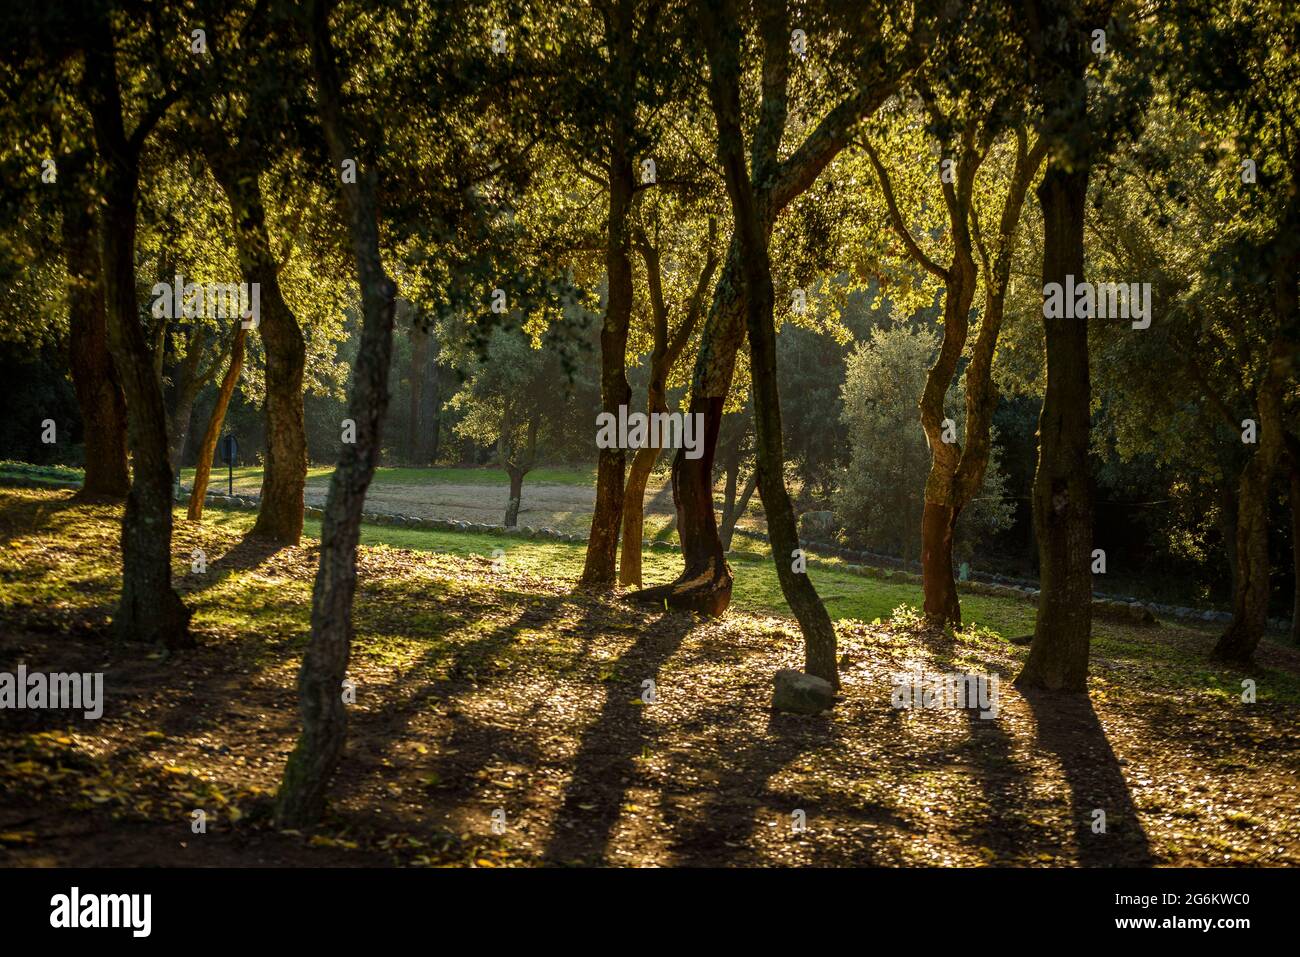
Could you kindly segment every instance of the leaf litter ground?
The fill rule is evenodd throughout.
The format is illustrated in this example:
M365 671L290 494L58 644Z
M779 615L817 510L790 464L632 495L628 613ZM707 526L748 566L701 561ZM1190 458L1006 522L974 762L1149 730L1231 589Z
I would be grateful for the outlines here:
M317 543L277 550L223 527L176 522L176 584L194 611L199 648L169 657L148 646L112 643L107 626L120 580L117 507L75 504L66 492L0 492L0 670L105 672L106 707L99 721L60 711L0 711L0 865L745 865L1300 865L1300 809L1296 809L1300 654L1272 642L1261 648L1258 665L1242 672L1205 665L1213 634L1175 627L1133 630L1095 654L1090 696L1021 695L1011 684L1025 652L987 628L947 636L923 631L906 609L888 622L838 621L843 687L836 709L815 718L771 711L772 675L803 662L797 630L788 618L733 609L717 621L636 606L527 571L495 571L490 557L458 557L382 546L361 548L348 746L326 822L311 833L276 830L270 819L271 800L298 726L295 681L307 634ZM894 677L916 662L931 671L999 674L1000 714L990 721L967 711L899 711L890 706ZM207 574L189 575L192 550L207 554ZM1240 701L1241 679L1256 681L1259 701ZM192 833L194 810L206 812L207 833ZM1094 833L1095 810L1105 811L1106 832ZM654 703L643 702L646 680L654 682Z

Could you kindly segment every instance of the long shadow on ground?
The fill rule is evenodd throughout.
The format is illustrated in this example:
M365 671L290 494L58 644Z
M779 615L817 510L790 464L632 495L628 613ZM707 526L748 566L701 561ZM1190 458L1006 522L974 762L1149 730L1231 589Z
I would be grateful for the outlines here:
M1078 863L1084 866L1150 866L1152 862L1150 847L1117 758L1087 695L1081 694L1064 694L1022 689L1020 693L1029 706L1037 724L1037 744L1053 753L1059 762L1069 787ZM1094 833L1094 813L1098 810L1104 811L1105 831Z
M598 716L585 728L544 858L557 863L600 863L605 857L615 825L619 819L628 784L635 776L635 758L651 745L653 736L645 717L645 709L638 699L630 698L626 685L610 681L605 688L605 700ZM646 679L658 681L660 668L674 655L694 626L694 616L670 611L654 620L611 668L617 674L635 675L639 683ZM589 615L599 606L591 604Z

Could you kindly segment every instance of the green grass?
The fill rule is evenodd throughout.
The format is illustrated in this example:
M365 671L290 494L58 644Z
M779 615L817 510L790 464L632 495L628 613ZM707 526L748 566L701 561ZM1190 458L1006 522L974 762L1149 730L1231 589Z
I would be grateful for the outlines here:
M3 459L0 463L0 479L7 478L50 483L80 482L83 477L83 469L60 465L47 465L43 466Z
M1093 661L1123 666L1135 679L1166 695L1195 690L1221 696L1238 696L1243 676L1258 681L1260 701L1275 698L1300 702L1300 677L1285 670L1258 665L1244 671L1216 666L1206 659L1216 628L1169 622L1158 628L1144 628L1095 618L1093 632ZM50 513L41 550L32 551L23 545L24 535L10 541L0 568L0 610L12 603L26 607L69 608L84 604L91 593L107 596L118 573L115 520L102 528L111 562L87 562L67 553L55 566L45 567L46 546L54 545L82 520L76 510ZM386 545L434 555L493 557L495 549L502 550L509 569L562 582L575 582L583 571L585 544L523 539L515 536L363 525L361 539L364 545ZM899 606L919 607L923 598L919 584L866 577L842 570L838 561L812 559L809 574L835 620L888 621ZM296 601L285 604L286 595L263 596L256 573L240 572L221 585L223 623L235 629L267 629L271 605L280 610L271 630L300 631L306 627L305 609L310 605L310 575L297 583ZM741 613L789 615L773 566L764 551L733 552L734 585L731 607ZM961 597L965 625L992 638L1007 639L1033 631L1036 605L1026 600L966 593ZM646 550L643 561L646 585L669 581L680 569L676 551ZM204 524L236 535L250 528L255 518L251 511L208 508ZM305 535L319 539L320 521L307 519ZM178 509L178 534L185 527ZM740 547L757 548L753 543L736 541ZM1275 635L1264 641L1281 642Z
M426 552L466 556L492 557L495 549L501 549L511 569L562 580L576 580L583 570L586 544L531 540L509 535L452 532L373 525L362 525L362 544L380 544ZM886 582L816 565L809 571L833 619L886 619L899 604L920 604L920 586ZM742 609L768 613L788 613L775 571L766 552L748 551L733 554L733 605ZM1012 636L1033 628L1033 604L969 595L962 601L971 622L989 626ZM643 575L647 585L671 580L681 570L678 553L655 550L643 554ZM251 527L254 516L250 512L208 509L204 519L241 533ZM305 535L319 539L320 521L308 518L304 526Z
M1135 669L1138 678L1171 695L1186 691L1240 695L1240 675L1207 662L1208 640L1216 629L1169 622L1158 628L1140 628L1123 623L1094 619L1093 660L1104 659ZM362 525L362 544L390 546L438 554L490 557L501 548L511 569L563 581L576 581L583 569L585 544L529 540L507 535L452 532ZM836 569L838 559L820 561L813 557L808 571L833 620L888 621L899 606L919 608L923 599L920 585L871 578ZM732 553L733 584L732 607L742 612L789 615L770 556L766 551L737 551ZM1032 601L964 593L961 600L964 626L1004 640L1033 632L1037 605ZM1259 682L1261 700L1278 699L1300 704L1300 676L1277 668L1255 667L1248 674ZM681 570L678 553L648 549L643 556L643 572L646 585L669 581ZM252 526L253 516L250 512L208 510L211 521L241 532ZM318 539L321 523L308 519L304 534ZM755 548L754 543L736 542L741 548Z

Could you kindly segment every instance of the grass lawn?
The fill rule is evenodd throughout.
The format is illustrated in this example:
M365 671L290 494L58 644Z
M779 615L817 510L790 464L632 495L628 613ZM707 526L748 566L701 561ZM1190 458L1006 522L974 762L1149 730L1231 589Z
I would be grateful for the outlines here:
M507 535L462 533L363 525L361 543L470 558L491 559L500 550L510 571L571 582L580 578L585 558L585 544L525 540ZM919 608L923 598L920 585L890 582L834 570L840 559L819 560L813 554L809 573L833 620L888 621L899 607ZM1177 656L1177 645L1153 644L1147 639L1153 630L1099 620L1094 622L1093 644L1097 653L1166 668L1177 658L1178 667L1163 677L1178 684L1219 691L1225 687L1220 669L1212 668L1195 655ZM734 551L731 564L734 574L732 608L744 611L788 616L789 612L768 551ZM1004 640L1033 632L1037 604L1025 600L965 594L961 598L964 625ZM681 569L678 553L652 550L643 555L643 572L646 586L672 580ZM209 521L242 534L252 527L253 517L249 512L209 510ZM1270 674L1272 691L1300 705L1300 676L1281 671ZM1216 627L1195 627L1181 623L1165 625L1180 634L1217 635ZM303 531L312 538L320 538L320 520L307 519ZM1276 635L1264 639L1270 646L1285 647ZM755 544L738 539L735 544L752 548Z

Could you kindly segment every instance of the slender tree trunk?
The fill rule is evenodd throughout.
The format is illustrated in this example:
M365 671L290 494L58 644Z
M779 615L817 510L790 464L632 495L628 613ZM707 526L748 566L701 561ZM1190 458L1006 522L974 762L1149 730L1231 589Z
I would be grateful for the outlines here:
M348 412L357 426L356 443L345 445L333 476L322 523L320 562L313 593L311 638L299 677L300 710L304 728L287 763L276 806L276 818L281 828L315 824L324 811L327 787L340 759L345 742L347 718L341 689L350 654L352 631L351 613L356 586L356 557L363 504L381 450L382 426L388 403L388 383L397 288L384 271L380 250L375 168L359 157L356 182L341 187L348 219L361 294L363 321ZM336 174L354 154L343 112L342 86L330 37L326 3L314 0L308 14L308 31L321 123Z
M955 480L962 450L955 441L944 442L945 397L954 377L967 338L968 318L975 288L976 270L969 255L968 236L965 250L960 249L948 269L945 293L944 333L940 352L929 372L920 403L920 419L929 445L931 461L925 488L921 533L921 556L924 616L931 625L961 625L961 611L954 578L952 550L954 529L960 508Z
M717 264L715 249L716 222L710 219L707 256L693 293L686 304L677 330L670 336L669 310L664 297L659 251L642 232L639 236L638 243L645 262L653 326L653 347L650 360L650 376L647 388L647 412L652 422L654 415L668 412L667 385L669 374L692 336L701 311L703 299ZM624 496L623 539L619 581L625 585L642 586L642 548L644 529L644 496L649 477L659 457L658 432L652 429L652 445L638 450L633 460Z
M750 475L738 500L733 507L725 514L721 530L721 541L723 549L727 551L731 550L735 529L740 518L744 515L750 500L756 488L758 474L755 469Z
M777 574L784 595L805 637L805 673L822 678L838 689L835 630L806 572L796 571L794 563L799 544L795 514L784 483L784 456L778 387L773 285L768 245L768 220L761 216L746 160L739 87L739 37L732 11L708 7L700 14L710 69L710 92L718 128L718 157L724 171L743 262L741 277L745 292L745 320L749 338L756 442L756 468ZM753 176L761 178L768 172L756 165Z
M261 336L266 358L266 452L257 520L248 534L290 545L298 545L302 534L307 456L303 396L306 355L305 341L295 316L285 300L278 279L280 264L271 250L257 165L242 159L214 158L212 170L224 190L236 222L235 236L243 282L260 284L260 317L255 332Z
M525 474L524 470L513 466L507 466L510 483L509 499L507 505L504 521L504 526L508 528L517 527L522 495L522 487Z
M412 465L426 464L420 460L421 434L426 425L422 420L423 399L429 342L428 332L422 327L420 314L413 310L411 333L410 388L408 408L408 427L406 447L408 463Z
M168 459L166 415L154 363L137 312L134 263L138 180L138 141L124 131L111 25L101 12L92 25L94 35L85 51L84 85L103 168L102 199L100 210L101 250L109 347L126 396L133 480L126 502L122 533L123 584L120 600L113 617L113 628L118 638L139 640L176 648L194 644L187 627L191 615L171 585L172 473Z
M1289 491L1289 503L1291 515L1291 523L1293 586L1293 605L1291 625L1291 639L1293 644L1300 645L1300 458L1293 451L1289 475L1290 484Z
M419 449L418 454L419 464L433 466L437 464L440 448L440 425L442 400L440 374L438 364L440 352L439 344L431 332L421 395Z
M694 370L691 397L687 413L699 417L703 424L702 455L697 459L688 459L683 448L674 455L671 480L678 532L685 568L674 582L633 593L633 599L709 615L721 615L730 603L733 575L725 558L712 499L712 475L725 402L731 385L737 349L745 337L744 304L739 278L740 254L734 234L702 334Z
M62 164L62 241L68 279L70 368L82 420L85 448L83 485L78 498L126 498L130 487L127 453L127 419L125 399L109 349L101 264L91 200L85 188L89 155L80 155Z
M629 404L632 395L626 374L626 350L633 300L633 282L629 217L634 196L632 132L635 110L634 5L632 0L617 0L608 15L610 63L608 82L615 106L607 120L609 132L609 206L606 243L607 304L601 334L601 384L603 412L617 416L620 407ZM596 498L581 585L610 589L616 582L618 547L624 503L626 452L622 449L603 449L599 452Z
M724 483L722 518L722 524L724 528L734 513L738 489L739 473L739 453L735 450L729 450L727 458L723 465Z
M187 518L192 521L201 521L212 464L230 400L237 384L243 364L246 332L241 323L237 323L233 336L228 367L222 381L199 449L194 478L187 509Z
M1270 597L1269 516L1270 490L1284 451L1283 384L1286 380L1283 344L1279 338L1271 345L1268 370L1257 391L1258 447L1242 470L1238 488L1236 542L1237 573L1234 582L1232 621L1213 649L1213 658L1236 663L1249 663L1266 630Z
M1088 462L1090 396L1087 318L1045 318L1047 382L1039 423L1039 455L1032 498L1039 554L1040 597L1034 637L1027 662L1016 682L1022 686L1071 691L1086 691L1091 623L1092 576L1091 571L1092 507ZM1054 156L1038 190L1044 224L1043 283L1083 282L1083 234L1088 175L1087 167L1066 172Z
M620 566L620 583L626 586L635 586L639 588L642 584L642 550L644 530L644 498L648 480L659 457L660 449L656 447L647 447L637 450L630 467L624 497L623 527Z

